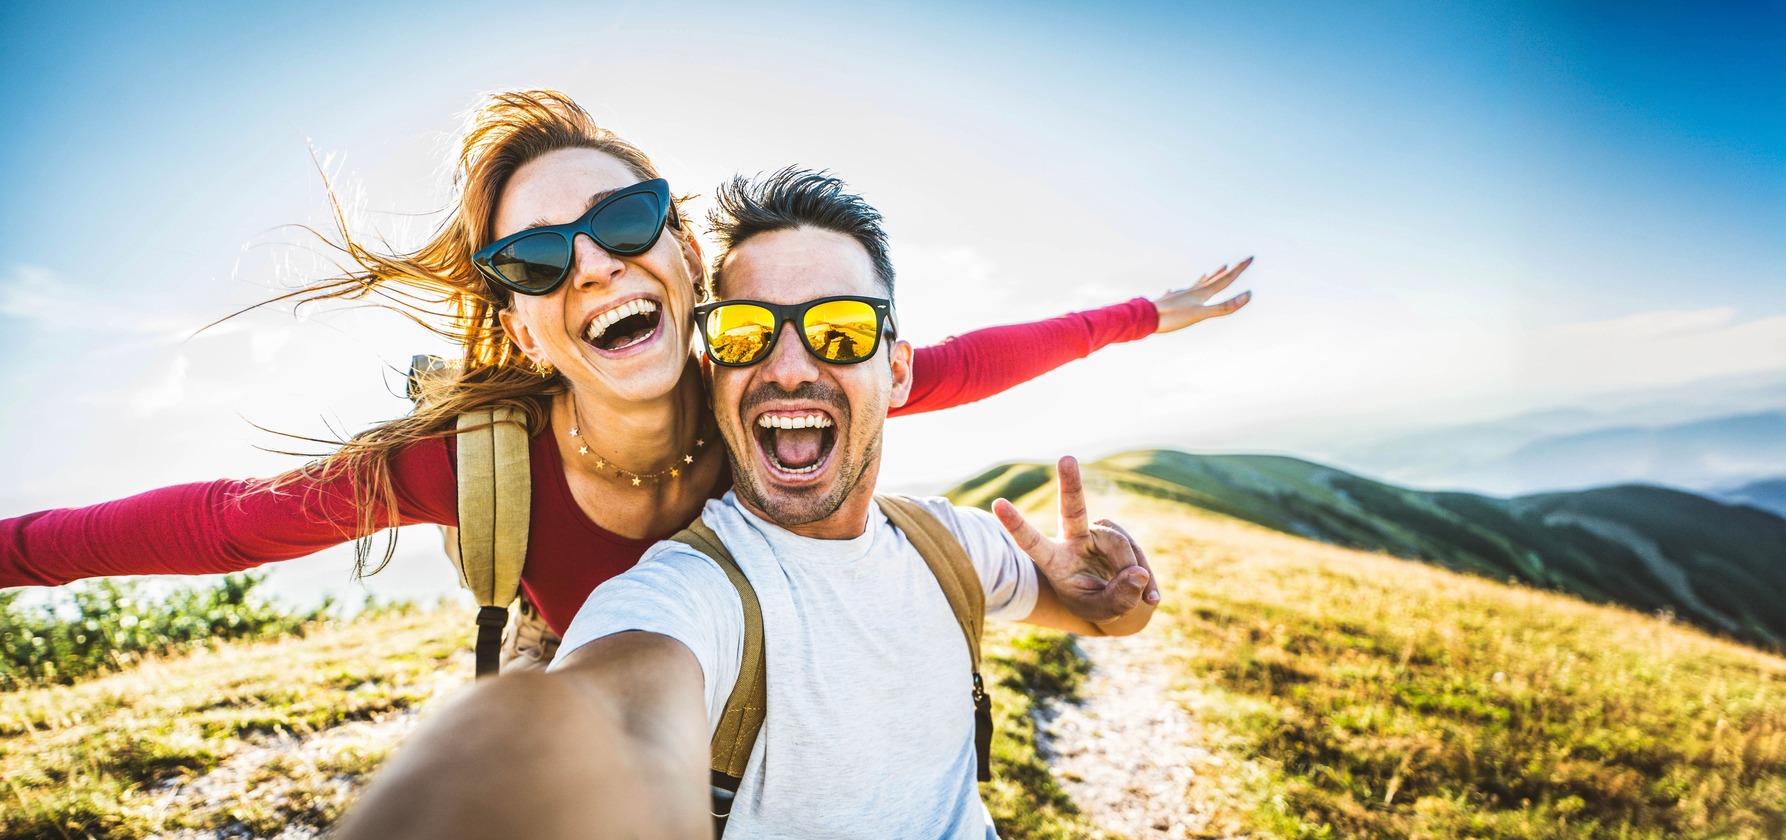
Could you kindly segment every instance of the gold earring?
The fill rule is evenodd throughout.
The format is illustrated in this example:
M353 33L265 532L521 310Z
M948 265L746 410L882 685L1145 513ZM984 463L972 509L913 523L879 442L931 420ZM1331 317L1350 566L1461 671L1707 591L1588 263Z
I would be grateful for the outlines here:
M541 378L549 378L556 372L550 362L543 362L535 362L534 368Z

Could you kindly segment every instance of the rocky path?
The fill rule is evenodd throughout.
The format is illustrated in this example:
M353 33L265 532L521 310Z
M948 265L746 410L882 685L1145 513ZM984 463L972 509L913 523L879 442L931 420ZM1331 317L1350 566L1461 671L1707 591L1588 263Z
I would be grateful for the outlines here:
M1093 666L1081 689L1082 703L1051 703L1042 709L1038 746L1064 789L1091 821L1107 831L1142 840L1158 838L1235 838L1235 820L1216 806L1217 792L1226 789L1239 769L1232 760L1207 749L1211 741L1188 710L1196 706L1196 693L1174 686L1176 669L1168 663L1155 632L1126 637L1082 640L1080 644Z

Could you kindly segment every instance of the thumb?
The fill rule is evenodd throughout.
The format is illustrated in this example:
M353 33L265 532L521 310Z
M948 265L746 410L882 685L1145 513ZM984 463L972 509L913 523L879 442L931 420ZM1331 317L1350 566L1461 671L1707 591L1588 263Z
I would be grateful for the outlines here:
M1123 571L1119 577L1119 584L1121 588L1120 597L1126 606L1123 608L1125 612L1141 601L1152 581L1152 577L1148 570L1139 566L1135 566Z
M1151 578L1145 569L1138 567L1132 567L1120 574L1107 585L1097 600L1101 601L1100 611L1108 617L1099 620L1107 621L1122 617L1135 608L1142 600Z

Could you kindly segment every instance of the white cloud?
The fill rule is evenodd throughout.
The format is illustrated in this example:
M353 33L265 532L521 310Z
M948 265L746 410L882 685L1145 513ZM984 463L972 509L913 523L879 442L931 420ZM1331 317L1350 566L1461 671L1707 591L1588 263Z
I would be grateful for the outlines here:
M1656 311L1607 320L1563 325L1538 331L1520 346L1517 370L1525 384L1534 392L1550 396L1586 395L1627 388L1659 387L1746 374L1786 370L1786 315L1742 320L1734 309L1724 307L1700 310Z
M1614 319L1562 325L1554 328L1550 331L1554 337L1566 340L1593 341L1624 341L1660 339L1711 332L1730 325L1739 315L1731 306L1698 310L1646 312Z
M182 313L163 306L144 305L146 301L122 298L115 294L102 295L92 286L72 281L41 267L14 265L10 276L0 280L0 314L59 332L103 332L112 337L124 335L150 339L152 343L170 343L189 337L195 325L205 323L201 316L188 312Z

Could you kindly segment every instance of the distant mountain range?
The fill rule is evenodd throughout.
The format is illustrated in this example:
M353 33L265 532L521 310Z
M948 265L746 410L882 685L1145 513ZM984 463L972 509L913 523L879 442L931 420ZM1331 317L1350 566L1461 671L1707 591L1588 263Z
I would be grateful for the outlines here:
M1786 477L1753 482L1715 491L1715 496L1732 502L1751 505L1786 517Z
M1786 411L1774 410L1700 419L1669 425L1621 425L1593 427L1589 415L1552 413L1447 429L1406 437L1335 455L1337 463L1392 481L1428 487L1466 488L1500 495L1635 482L1671 485L1700 491L1786 476Z
M1382 480L1423 489L1462 490L1503 496L1631 483L1662 484L1718 496L1740 485L1786 478L1786 370L1762 372L1605 393L1580 398L1575 404L1451 426L1396 432L1375 439L1339 440L1297 447L1294 453Z
M1628 485L1500 498L1461 492L1433 492L1408 489L1295 458L1252 455L1195 455L1161 449L1120 454L1088 465L1087 480L1112 482L1127 490L1169 498L1288 533L1344 546L1378 551L1503 580L1572 593L1592 601L1621 604L1646 613L1667 613L1712 631L1778 650L1786 640L1786 519L1755 506L1728 504L1695 494L1654 486ZM949 492L958 503L985 507L1000 496L1015 500L1051 482L1053 468L1032 464L996 466ZM1785 482L1760 482L1741 491L1776 502ZM1774 420L1765 418L1752 422L1764 430Z

